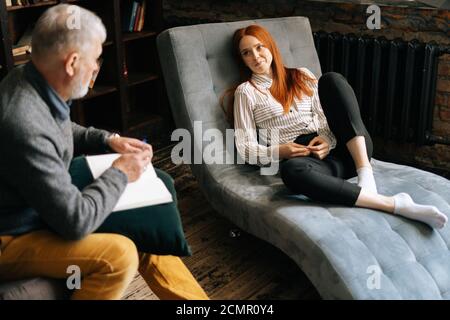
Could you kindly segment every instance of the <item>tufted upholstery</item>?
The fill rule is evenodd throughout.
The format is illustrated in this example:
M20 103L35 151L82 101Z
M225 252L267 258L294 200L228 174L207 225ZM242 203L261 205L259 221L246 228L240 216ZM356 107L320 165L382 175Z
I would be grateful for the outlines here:
M289 194L278 176L262 176L256 167L245 165L223 164L196 164L191 166L206 196L215 209L243 229L275 245L291 257L307 275L325 299L450 299L450 227L436 231L421 223L368 209L345 207L311 202L303 197ZM231 56L231 36L236 29L256 22L268 28L279 44L286 65L293 67L307 67L318 77L321 73L308 19L303 17L284 18L199 25L165 30L157 39L159 52L173 114L178 127L188 129L194 139L192 151L197 152L207 145L220 149L219 155L233 159L234 147L225 147L220 138L212 142L202 141L201 129L216 128L222 132L228 127L218 100L223 91L237 81L238 70ZM388 196L402 191L407 192L419 203L436 205L443 212L450 214L450 184L448 180L433 174L413 168L380 161L373 159L372 163L379 192ZM381 272L378 290L376 274L377 269ZM201 127L194 121L203 121Z

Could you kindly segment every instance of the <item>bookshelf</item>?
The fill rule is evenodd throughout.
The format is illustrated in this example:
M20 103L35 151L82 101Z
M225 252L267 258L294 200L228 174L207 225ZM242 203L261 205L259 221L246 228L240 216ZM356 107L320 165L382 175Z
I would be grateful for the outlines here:
M71 116L74 121L85 126L93 126L146 140L151 143L153 138L164 134L171 122L170 113L166 107L167 103L156 47L156 37L162 29L162 0L138 0L141 4L145 2L145 9L140 16L144 22L140 26L137 20L134 30L139 26L141 30L130 32L129 28L124 32L125 25L130 19L130 15L134 0L70 0L48 1L28 1L35 4L6 6L6 0L0 0L0 80L11 70L16 66L26 63L30 60L30 54L27 53L13 57L12 49L30 24L33 24L48 7L61 3L77 4L90 10L99 15L106 27L108 35L103 47L103 63L94 86L85 97L74 102L71 108Z

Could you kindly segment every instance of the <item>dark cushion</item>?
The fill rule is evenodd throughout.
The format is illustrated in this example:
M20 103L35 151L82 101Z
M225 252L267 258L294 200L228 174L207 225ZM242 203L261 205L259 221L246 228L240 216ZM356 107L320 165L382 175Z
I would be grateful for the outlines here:
M192 254L184 235L180 215L177 206L176 193L172 178L168 174L161 170L155 168L156 174L164 183L172 195L174 201L170 203L150 206L117 212L113 212L96 231L98 233L115 233L123 235L133 240L139 251L149 253L161 255L187 256ZM94 180L85 157L78 157L73 159L69 171L72 177L72 183L81 190L88 185Z
M44 300L67 299L70 297L71 291L67 289L66 282L62 280L43 278L33 278L29 279L25 279L16 281L12 281L0 283L0 300Z

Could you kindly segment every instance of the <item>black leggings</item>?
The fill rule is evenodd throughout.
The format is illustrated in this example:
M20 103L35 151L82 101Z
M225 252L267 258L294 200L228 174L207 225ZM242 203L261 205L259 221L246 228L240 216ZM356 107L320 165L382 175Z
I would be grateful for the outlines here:
M369 160L372 156L373 146L371 138L365 127L360 115L358 103L353 90L347 81L341 74L331 72L323 75L319 80L318 86L320 101L329 126L338 141L336 147L322 161L311 156L305 157L298 157L282 161L280 165L280 174L284 183L292 192L305 195L313 200L350 206L354 205L361 191L360 187L345 180L357 175L353 159L346 146L347 142L356 136L364 136ZM306 136L300 136L297 140L301 140Z

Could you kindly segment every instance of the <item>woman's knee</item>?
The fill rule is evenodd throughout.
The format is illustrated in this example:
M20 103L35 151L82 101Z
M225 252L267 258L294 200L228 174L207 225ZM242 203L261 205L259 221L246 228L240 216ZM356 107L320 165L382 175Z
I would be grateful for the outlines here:
M348 101L352 101L351 105L355 104L353 100L347 100L351 97L354 97L354 93L352 88L344 76L338 73L334 72L328 72L321 76L318 82L318 91L322 107L326 107L329 105L335 106L337 101L342 101L344 105L348 105Z
M319 78L319 80L318 85L320 90L320 87L326 87L327 89L335 87L335 88L339 86L339 84L343 82L347 82L346 78L341 74L336 72L328 72L324 74Z

